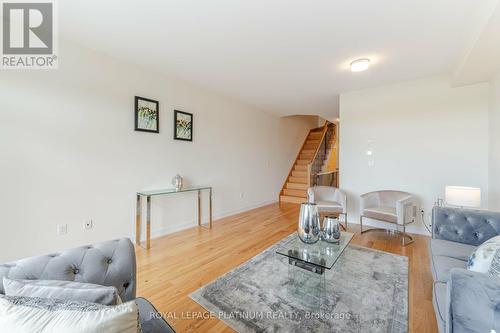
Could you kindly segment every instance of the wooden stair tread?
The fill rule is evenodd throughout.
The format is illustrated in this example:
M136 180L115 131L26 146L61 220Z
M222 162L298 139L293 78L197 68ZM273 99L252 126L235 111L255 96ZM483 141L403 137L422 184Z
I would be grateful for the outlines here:
M303 203L307 201L306 198L291 196L284 195L280 195L280 201L283 202L294 203L299 204Z
M284 189L284 195L289 196L295 196L305 198L307 198L307 190L299 189Z
M292 176L295 177L302 177L306 178L307 176L307 171L294 171L296 170L292 171Z
M294 189L307 190L309 185L302 183L286 182L286 188L290 189Z
M289 179L290 182L295 183L307 184L307 178L305 177L296 177L290 176Z

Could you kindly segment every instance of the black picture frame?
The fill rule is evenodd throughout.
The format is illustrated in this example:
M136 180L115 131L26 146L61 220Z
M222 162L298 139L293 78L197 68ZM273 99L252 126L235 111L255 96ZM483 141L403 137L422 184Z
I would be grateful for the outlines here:
M135 131L147 132L152 133L159 133L159 120L160 116L159 111L159 102L155 100L150 99L138 96L135 96ZM139 114L140 102L142 101L155 104L154 105L156 110L153 110L155 114L155 119L154 119L156 127L156 129L150 129L143 127L141 127L140 115Z
M173 121L174 129L174 140L178 140L193 142L194 118L192 113L176 110L174 110L174 123ZM184 129L184 131L189 131L189 137L186 137L183 133L179 133L177 123L178 125L178 120L180 121L179 116L183 116L181 118L189 117L189 125L187 129Z

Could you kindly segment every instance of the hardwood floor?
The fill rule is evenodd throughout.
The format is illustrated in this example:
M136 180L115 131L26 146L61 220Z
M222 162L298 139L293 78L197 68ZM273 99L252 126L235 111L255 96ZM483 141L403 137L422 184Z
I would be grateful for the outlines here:
M205 309L189 298L189 294L218 277L243 263L284 237L295 231L299 208L299 205L282 203L266 206L216 221L212 230L193 228L152 240L152 248L148 251L141 248L136 248L138 271L138 295L148 298L167 319L177 332L234 332L227 325L215 318L202 318L206 313ZM351 243L409 257L409 314L410 332L437 332L437 326L432 304L432 281L427 250L429 237L414 235L415 242L405 248L401 246L400 239L383 232L372 232L360 236L358 226L350 224L349 230L357 233Z

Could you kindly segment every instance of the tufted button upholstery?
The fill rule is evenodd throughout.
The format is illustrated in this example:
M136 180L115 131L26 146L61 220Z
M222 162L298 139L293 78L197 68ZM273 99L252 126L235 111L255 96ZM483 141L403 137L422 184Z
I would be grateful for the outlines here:
M28 258L0 265L0 293L4 293L2 281L3 276L14 279L33 279L60 280L92 283L107 286L115 286L118 290L121 299L125 302L135 299L136 293L136 265L135 254L133 245L129 239L124 238L88 246L84 246L64 251L60 253Z
M441 239L468 244L476 246L491 238L500 234L500 212L474 210L443 207L434 207L433 212L433 238Z

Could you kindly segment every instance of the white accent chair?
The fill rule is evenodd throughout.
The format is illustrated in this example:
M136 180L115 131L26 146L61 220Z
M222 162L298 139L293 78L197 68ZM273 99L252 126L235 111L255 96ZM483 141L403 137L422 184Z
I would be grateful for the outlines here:
M339 189L334 187L328 186L316 186L308 188L308 201L317 205L320 214L333 215L343 215L344 217L345 225L342 225L343 229L347 229L347 199L345 194Z
M402 245L405 246L412 243L414 241L412 237L406 233L406 225L415 221L416 217L416 206L414 198L412 195L406 192L389 190L371 192L361 195L361 204L360 225L361 233L363 233L371 231L382 230L386 231L386 229L374 228L363 230L363 218L367 218L392 223L397 225L396 230L399 234L398 226L402 226ZM404 241L408 238L409 242Z

